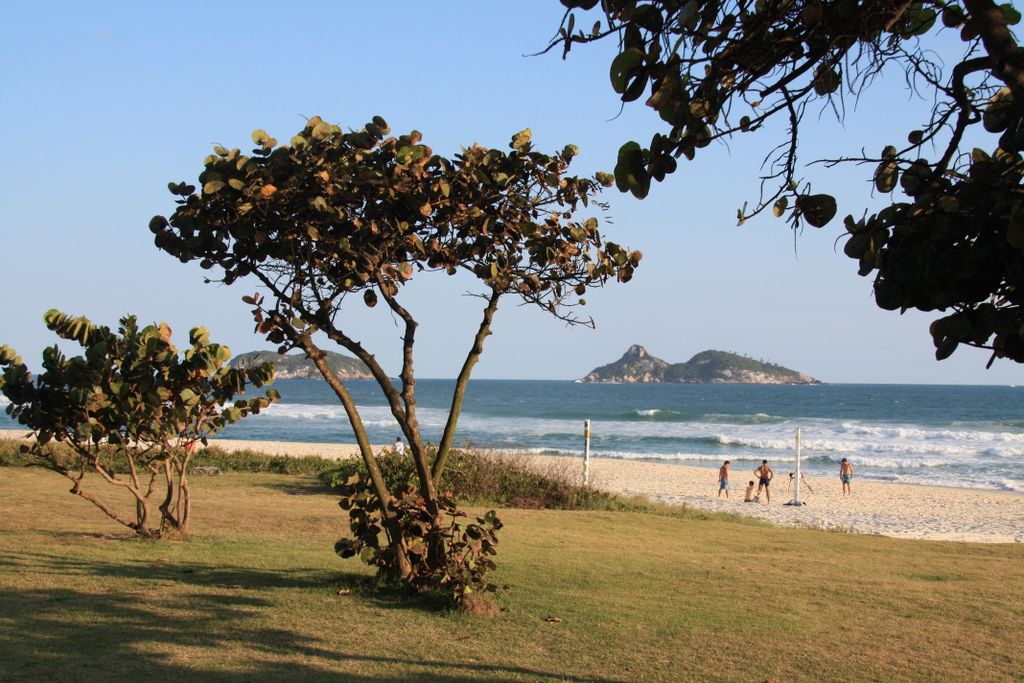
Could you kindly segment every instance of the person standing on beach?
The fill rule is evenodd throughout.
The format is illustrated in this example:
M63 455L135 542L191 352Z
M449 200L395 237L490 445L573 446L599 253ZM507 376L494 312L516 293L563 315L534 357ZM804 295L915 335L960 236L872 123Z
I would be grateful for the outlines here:
M728 481L730 461L726 460L719 470L718 483L719 481L719 488L717 497L721 497L723 490L728 500L729 497L729 485Z
M753 472L759 479L757 490L758 495L764 488L766 498L766 502L770 504L770 492L769 488L770 482L774 475L773 471L768 464L768 460L766 459L762 461L762 465L753 471Z
M400 456L404 455L405 451L405 445L400 436L395 441L394 445L394 449L396 453Z
M851 490L850 485L852 480L853 472L853 468L851 463L849 463L847 458L842 458L840 469L840 478L842 485L843 495L851 495Z

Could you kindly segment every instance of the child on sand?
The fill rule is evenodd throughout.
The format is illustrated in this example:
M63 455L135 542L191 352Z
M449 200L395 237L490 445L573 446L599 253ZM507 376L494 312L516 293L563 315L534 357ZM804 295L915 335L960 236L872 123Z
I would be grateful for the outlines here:
M749 480L744 497L744 502L756 502L754 493L755 487L755 483L753 480Z

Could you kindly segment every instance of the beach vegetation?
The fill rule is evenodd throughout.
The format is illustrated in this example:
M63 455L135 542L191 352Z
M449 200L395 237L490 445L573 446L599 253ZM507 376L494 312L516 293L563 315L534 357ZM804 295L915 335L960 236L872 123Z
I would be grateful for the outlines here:
M831 112L840 120L851 114L848 106L894 78L931 106L920 125L885 138L852 142L861 151L818 161L829 168L844 163L864 166L876 192L889 197L877 212L855 211L844 218L844 253L857 262L860 276L873 276L874 303L886 310L904 312L911 309L937 314L930 328L936 359L947 359L960 344L992 350L991 357L1024 362L1024 193L1024 56L1012 30L1022 19L1014 4L980 0L765 1L709 0L560 0L566 9L558 32L545 51L561 48L564 59L574 47L601 41L617 41L619 47L610 64L610 86L625 105L641 101L661 118L659 128L647 143L625 142L619 150L614 176L618 188L639 198L714 142L757 135L775 142L762 167L759 197L737 210L738 225L768 211L797 230L807 225L820 229L840 214L836 196L813 187L799 165L800 142L819 116Z
M29 431L32 439L19 445L20 455L72 481L71 493L88 501L112 519L142 536L158 537L171 530L188 534L191 515L190 463L197 444L248 415L257 413L279 397L274 390L250 399L231 401L250 384L259 387L273 380L273 365L266 364L238 371L224 366L232 355L227 347L211 342L207 331L199 326L190 330L190 347L181 355L171 341L171 328L165 324L140 327L135 316L124 316L115 330L52 309L43 316L46 326L64 340L77 343L85 353L68 357L55 345L42 353L43 372L35 378L12 348L0 345L0 390L10 402L4 410ZM130 506L116 506L88 485L101 481L130 496ZM87 480L90 473L99 477Z
M252 309L257 331L284 353L296 349L312 360L347 412L368 475L352 496L374 498L386 551L384 564L368 549L364 558L377 563L382 578L420 586L422 571L443 578L438 588L460 599L437 569L446 565L454 532L440 480L453 445L467 382L484 349L500 301L510 299L539 308L567 324L594 324L580 313L588 289L613 281L628 282L643 255L602 238L596 217L578 218L583 209L605 210L595 196L614 181L608 173L586 178L567 175L578 149L572 144L551 155L535 150L529 128L513 135L508 152L473 144L450 159L433 153L418 131L392 137L387 121L377 116L358 130L346 130L315 117L285 145L261 130L253 132L254 149L248 154L218 145L206 159L197 184L170 183L178 205L171 217L155 216L150 223L157 247L184 262L197 261L215 280L228 285L248 276L255 279L262 290L242 298ZM443 433L436 450L428 451L421 435L416 409L414 353L418 320L404 304L403 288L429 274L472 277L481 305L479 325L466 346ZM391 490L384 478L347 384L328 367L321 338L350 353L369 368L408 444L417 477L412 492ZM342 307L354 303L380 309L402 329L401 368L395 381L361 340ZM402 514L421 515L401 503L408 495L427 512L428 524L405 523ZM368 535L354 498L348 509L355 539Z
M652 511L657 506L649 501L618 496L595 487L581 485L578 473L569 470L576 463L567 459L550 459L535 462L525 455L460 448L456 448L451 451L441 482L443 488L453 491L457 498L469 505L535 509ZM416 481L415 469L409 458L400 455L392 448L378 454L378 463L382 474L391 490L402 490ZM367 478L364 462L355 459L344 461L319 476L333 488L340 488L355 474L361 479Z
M308 474L317 475L338 467L338 460L314 455L297 456L275 455L249 449L227 451L215 445L199 448L191 456L190 463L193 469L197 467L230 472L266 473L290 475ZM0 466L11 467L30 467L37 464L36 458L28 451L21 448L22 442L12 439L0 439ZM103 460L108 470L120 474L130 473L131 465L125 454L118 446L100 446L104 453ZM60 443L51 443L51 456L70 467L76 457L72 448Z

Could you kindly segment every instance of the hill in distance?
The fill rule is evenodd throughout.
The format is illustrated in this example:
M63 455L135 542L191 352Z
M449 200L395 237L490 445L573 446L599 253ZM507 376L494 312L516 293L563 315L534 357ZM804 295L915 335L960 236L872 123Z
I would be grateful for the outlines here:
M323 379L312 360L308 359L303 353L287 354L280 354L275 351L252 351L235 356L230 363L233 368L243 368L269 361L275 364L275 379ZM325 354L329 365L341 379L371 379L372 375L363 363L355 358L328 351Z
M671 364L649 354L645 348L639 345L632 345L618 361L594 369L579 381L601 383L678 383L777 384L822 384L819 380L802 373L772 363L760 361L734 353L710 350L700 352L684 363Z

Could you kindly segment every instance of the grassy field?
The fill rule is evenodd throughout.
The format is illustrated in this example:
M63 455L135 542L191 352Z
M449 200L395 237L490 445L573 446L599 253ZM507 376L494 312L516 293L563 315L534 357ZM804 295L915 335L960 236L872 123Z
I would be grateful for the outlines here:
M368 589L366 568L332 554L333 541L343 532L341 510L313 477L254 473L194 479L194 536L186 540L134 541L87 503L66 493L67 483L52 473L18 467L0 469L0 680L93 681L129 680L302 681L781 681L1024 680L1024 548L915 541L766 527L718 519L694 519L629 512L504 511L498 574L501 616L491 619L448 613L423 599Z

